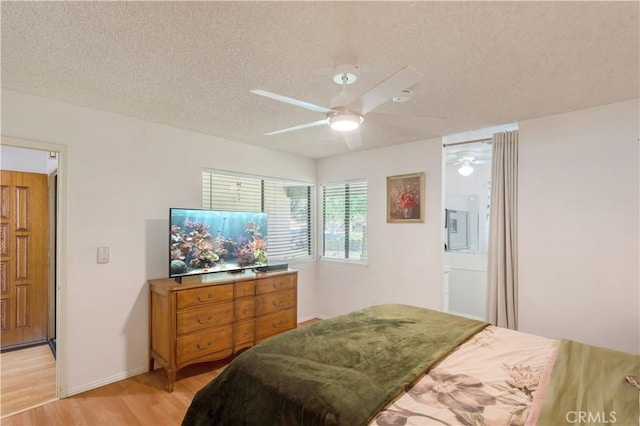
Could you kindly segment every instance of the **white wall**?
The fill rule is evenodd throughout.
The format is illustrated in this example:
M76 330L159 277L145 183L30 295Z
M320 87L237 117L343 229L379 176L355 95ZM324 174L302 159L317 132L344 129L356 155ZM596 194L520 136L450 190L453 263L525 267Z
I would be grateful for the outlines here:
M148 368L148 297L146 279L166 276L168 272L167 232L169 206L201 207L201 170L207 167L314 182L316 164L313 160L206 136L192 132L10 91L2 90L2 135L52 143L68 146L68 223L66 229L68 241L67 282L60 283L65 320L57 348L66 366L66 376L62 380L71 395L131 375L143 372ZM299 318L315 316L315 263L291 265L299 270ZM110 264L96 264L97 246L110 246Z
M521 122L519 128L519 324L520 330L555 338L566 338L634 353L640 353L639 195L639 115L638 99L584 110Z
M319 312L327 316L333 316L374 304L385 303L405 303L436 309L441 309L442 255L441 228L443 211L441 198L442 170L442 139L430 140L399 145L318 160L318 184L361 178L368 179L368 265L364 266L321 260L317 267L317 291ZM386 223L386 176L425 172L426 202L425 223Z

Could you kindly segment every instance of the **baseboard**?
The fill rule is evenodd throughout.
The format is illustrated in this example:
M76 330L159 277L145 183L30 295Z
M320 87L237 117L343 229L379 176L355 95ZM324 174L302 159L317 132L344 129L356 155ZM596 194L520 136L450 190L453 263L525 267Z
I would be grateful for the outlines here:
M144 367L141 367L134 370L131 370L118 375L114 376L98 381L84 385L71 388L67 389L67 397L88 391L94 389L116 382L148 372L148 366Z
M314 319L326 319L330 318L329 316L318 314L313 314L311 315L310 315L298 318L298 321L296 322L300 323Z
M315 315L307 315L309 316L299 317L297 320L298 324L314 319L316 319L320 318L319 316Z
M13 351L18 350L25 349L38 346L45 344L47 344L47 340L45 339L41 339L36 341L30 342L23 344L19 344L11 346L7 346L0 348L0 353L10 352Z

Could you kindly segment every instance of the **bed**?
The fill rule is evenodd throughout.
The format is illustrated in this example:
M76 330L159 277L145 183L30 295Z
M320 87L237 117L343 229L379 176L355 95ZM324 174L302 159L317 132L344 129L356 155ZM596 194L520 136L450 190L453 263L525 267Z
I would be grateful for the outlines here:
M474 425L639 424L639 391L625 380L626 376L640 377L640 357L633 355L564 340L558 341L489 325L483 322L409 305L388 304L374 306L296 329L257 345L236 357L224 371L196 394L183 420L183 426L210 425L363 425L380 426L423 425Z

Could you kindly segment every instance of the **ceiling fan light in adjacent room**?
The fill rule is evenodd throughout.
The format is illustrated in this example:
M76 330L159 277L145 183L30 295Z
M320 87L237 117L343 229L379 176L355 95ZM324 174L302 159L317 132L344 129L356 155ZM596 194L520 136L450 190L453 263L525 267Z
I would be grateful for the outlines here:
M328 124L330 125L332 129L339 131L348 131L357 129L363 120L362 116L356 114L346 113L340 113L338 114L329 116L327 119Z
M464 161L458 170L458 173L465 177L470 175L474 170L474 168L470 165L469 161Z

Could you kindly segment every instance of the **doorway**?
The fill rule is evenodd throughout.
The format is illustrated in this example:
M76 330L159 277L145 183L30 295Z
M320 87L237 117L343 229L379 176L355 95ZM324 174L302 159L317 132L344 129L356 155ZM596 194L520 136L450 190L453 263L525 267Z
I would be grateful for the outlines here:
M445 213L443 238L444 242L444 252L443 305L445 311L484 321L486 300L487 265L490 191L491 185L491 160L492 152L491 139L448 144L445 148L446 167L444 178L444 197Z
M0 189L0 239L2 243L0 266L1 292L1 348L2 364L0 368L2 375L2 418L17 412L57 398L56 350L57 326L56 320L57 290L57 246L58 152L5 145L3 139L0 168L2 175Z

